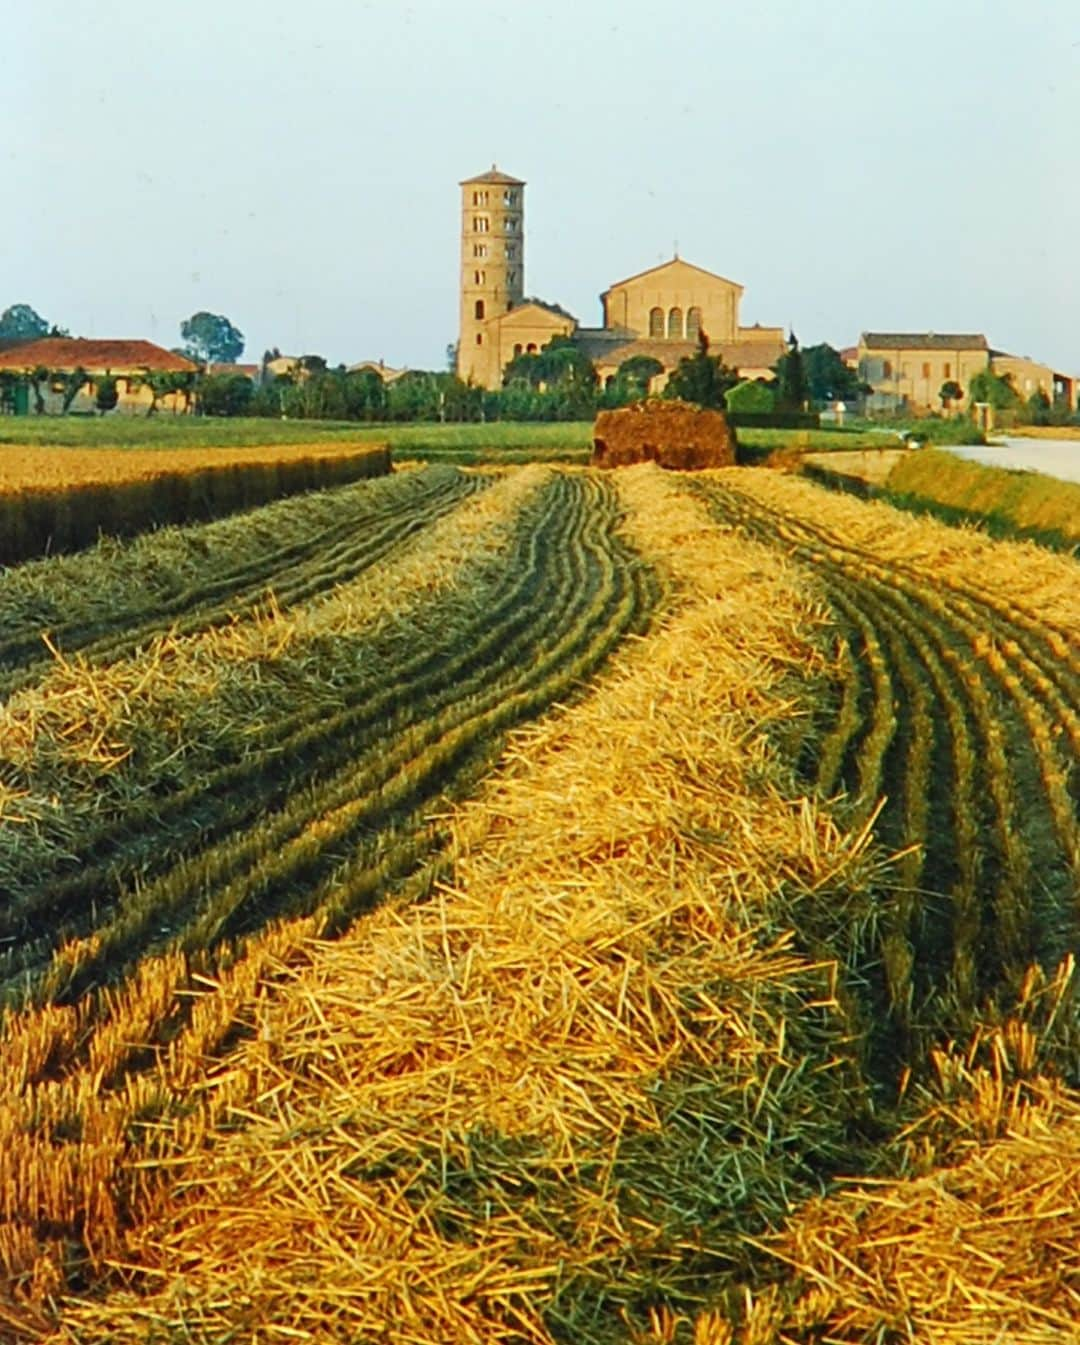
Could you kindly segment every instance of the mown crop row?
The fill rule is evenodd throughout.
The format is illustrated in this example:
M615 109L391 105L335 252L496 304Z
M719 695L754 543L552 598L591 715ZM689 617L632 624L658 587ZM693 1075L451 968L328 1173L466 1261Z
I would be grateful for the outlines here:
M1032 961L1050 967L1075 947L1080 930L1080 829L1077 821L1080 798L1080 656L1071 633L992 589L929 572L915 558L907 562L853 541L829 521L817 521L746 480L704 487L715 517L782 546L818 574L842 635L836 717L823 731L816 786L825 797L843 793L839 810L856 826L874 818L877 837L897 854L893 891L880 914L875 949L863 952L866 965L879 962L878 995L889 1011L893 1036L885 1056L905 1063L943 1029L966 1030L992 1005L1006 1011Z
M5 1043L20 1072L17 1095L4 1101L4 1213L9 1221L8 1267L24 1266L29 1242L69 1237L89 1246L115 1224L125 1195L112 1185L121 1155L164 1106L146 1070L188 1046L196 1062L214 1049L229 1020L210 1029L197 1013L199 986L244 961L246 947L277 921L311 918L311 934L329 936L406 879L421 892L440 865L440 800L464 791L496 758L507 730L568 695L592 675L625 634L642 628L658 595L658 581L616 533L620 509L611 484L581 475L547 475L525 496L501 543L487 552L482 535L455 584L384 619L354 630L341 620L356 584L344 583L291 620L276 616L263 643L256 613L247 636L228 627L165 642L180 689L169 704L182 740L198 726L203 739L164 757L153 737L162 703L137 700L149 675L168 681L171 667L141 648L111 664L102 650L129 650L123 631L111 630L78 672L78 685L131 702L130 749L103 778L120 781L105 805L47 855L9 828L2 862L10 895L0 912L3 989L10 1008ZM85 763L62 757L64 732L95 733L64 717L65 685L59 672L54 705L31 686L11 703L29 707L38 738L53 726L56 749L27 756L56 787L78 792ZM230 695L226 673L247 639L246 681ZM301 564L280 576L307 600L314 582ZM184 621L217 620L221 609L213 599L182 614ZM305 619L318 629L291 662L288 645ZM321 573L339 568L325 547L309 563ZM343 565L352 574L362 565L359 553ZM391 567L362 577L373 586Z
M78 550L92 545L100 535L131 536L151 527L205 520L248 509L287 495L382 475L390 471L390 450L383 445L344 446L291 446L268 450L179 450L172 452L72 451L48 448L6 447L0 455L0 565L13 565L40 555Z
M93 663L106 664L165 632L176 637L235 620L270 594L281 609L297 605L356 577L472 493L487 486L491 478L435 466L427 471L407 472L274 503L254 513L198 527L175 528L149 533L126 545L105 538L95 549L76 556L32 562L0 574L0 692L8 693L35 677L35 667L77 653Z

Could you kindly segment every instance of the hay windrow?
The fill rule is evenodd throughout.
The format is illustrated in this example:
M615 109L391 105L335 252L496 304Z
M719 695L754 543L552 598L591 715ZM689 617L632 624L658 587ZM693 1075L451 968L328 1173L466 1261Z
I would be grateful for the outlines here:
M464 570L487 567L504 552L520 511L546 481L549 469L530 466L507 475L482 493L470 497L404 544L396 556L311 602L282 611L272 593L231 622L184 635L162 632L131 654L101 665L51 646L54 658L45 675L0 704L0 741L7 788L20 795L22 814L32 822L0 845L0 879L6 872L5 850L12 846L11 863L24 868L29 845L42 846L42 854L60 855L92 818L126 809L151 779L159 790L166 781L196 776L225 745L252 743L300 700L333 711L339 701L338 676L353 677L366 641L376 658L375 631L392 644L400 630L417 639L409 624L417 612L460 585Z
M454 875L425 905L377 911L334 945L314 943L275 970L277 990L252 1006L258 1036L221 1062L232 1126L189 1120L165 1149L173 1184L153 1218L132 1229L121 1257L128 1283L103 1304L67 1303L67 1338L132 1340L183 1319L206 1340L265 1321L301 1340L622 1340L657 1301L694 1302L716 1269L741 1258L735 1230L780 1217L844 1160L843 1121L861 1110L828 968L793 951L774 904L781 881L827 884L859 860L814 810L784 798L785 770L765 738L761 722L791 712L791 668L813 660L814 599L777 554L720 533L653 468L624 474L630 534L648 558L667 567L679 592L664 628L623 654L591 696L514 737L501 778L450 818ZM220 1089L213 1073L196 1096L204 1118Z
M765 504L828 523L847 543L873 552L883 563L893 560L922 568L940 584L974 585L995 598L1032 611L1042 620L1073 634L1074 647L1080 647L1080 594L1076 583L1077 561L1067 556L1055 554L1031 542L996 540L973 528L954 528L932 519L922 518L879 501L867 502L833 492L799 478L761 469L747 469L723 475L724 485Z

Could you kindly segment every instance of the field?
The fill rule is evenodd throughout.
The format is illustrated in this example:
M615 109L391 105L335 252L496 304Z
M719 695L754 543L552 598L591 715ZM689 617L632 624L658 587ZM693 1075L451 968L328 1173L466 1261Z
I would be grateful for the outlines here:
M591 422L550 423L378 424L308 420L271 420L263 418L208 418L187 416L115 417L105 418L23 417L0 420L0 454L6 446L61 446L71 448L123 448L144 450L187 448L261 448L277 445L372 441L389 444L400 452L476 452L526 449L557 452L587 449L591 443Z
M92 544L100 535L127 536L165 524L195 522L228 514L296 493L387 473L391 466L389 449L382 445L331 442L237 449L205 448L116 450L105 447L76 448L25 445L0 449L0 565L10 565L51 553L78 550Z
M0 572L0 1044L6 1064L0 1132L0 1338L30 1341L444 1341L678 1345L929 1341L952 1345L1080 1340L1080 1027L1073 973L1080 921L1080 607L1074 559L830 493L799 479L746 467L679 477L647 466L608 474L552 463L475 469L435 462L193 527L170 528Z

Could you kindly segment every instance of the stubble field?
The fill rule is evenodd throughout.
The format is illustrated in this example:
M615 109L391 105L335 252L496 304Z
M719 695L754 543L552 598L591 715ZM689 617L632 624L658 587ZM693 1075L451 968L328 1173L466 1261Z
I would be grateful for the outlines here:
M0 1336L36 1341L769 1342L1080 1340L1080 1119L1074 962L1080 918L1080 602L1075 559L922 520L756 468L677 476L646 467L608 474L555 465L473 470L434 464L0 572L0 1051Z

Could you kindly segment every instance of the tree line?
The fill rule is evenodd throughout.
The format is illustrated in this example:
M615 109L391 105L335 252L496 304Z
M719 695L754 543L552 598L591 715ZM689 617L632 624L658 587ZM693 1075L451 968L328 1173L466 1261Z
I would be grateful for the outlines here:
M235 364L244 351L244 335L226 316L201 310L179 324L182 345L173 349L199 366L199 372L144 372L129 380L152 391L146 414L155 415L163 398L175 393L183 408L211 416L255 416L372 422L513 420L556 421L589 419L599 410L621 407L644 397L665 366L652 357L637 355L623 361L613 377L601 382L595 366L570 337L556 337L539 352L522 353L506 365L501 388L489 391L463 382L453 372L411 370L387 380L372 368L331 367L318 355L299 357L286 372L272 374L269 367L279 351L266 351L258 379L237 371L214 372L214 365ZM769 379L744 380L710 350L707 334L700 332L696 352L679 360L660 395L750 415L794 412L841 402L856 406L871 390L828 342L802 348L793 332ZM988 402L995 410L1035 424L1059 423L1069 416L1069 407L1056 404L1039 388L1025 401L1008 377L986 369L973 377L967 403ZM0 341L31 341L47 336L70 337L68 330L50 324L28 304L18 302L0 313ZM92 382L84 369L52 371L42 365L21 379L30 386L37 413L46 411L42 389L48 384L62 392L62 412L67 413L79 391ZM108 375L93 381L95 405L102 414L114 409L119 399L116 379ZM938 393L945 415L964 405L964 389L948 379ZM11 401L13 375L0 375L0 398Z

